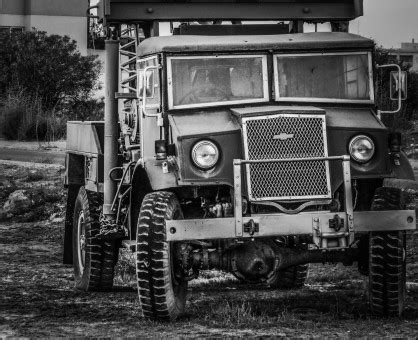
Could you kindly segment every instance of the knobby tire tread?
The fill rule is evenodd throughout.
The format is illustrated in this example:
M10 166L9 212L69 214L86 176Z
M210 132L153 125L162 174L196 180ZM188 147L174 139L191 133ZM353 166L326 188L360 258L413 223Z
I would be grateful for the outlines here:
M141 208L138 220L137 231L137 261L136 266L137 274L138 292L142 310L144 317L148 319L169 320L174 320L181 314L184 307L184 298L174 296L171 286L172 282L171 274L170 254L169 256L170 249L168 244L165 240L165 220L173 218L176 208L176 198L174 194L169 192L155 192L145 196Z
M406 273L405 264L405 232L371 232L369 238L369 296L370 306L372 313L377 316L396 317L401 316L404 306ZM376 211L389 210L401 210L402 194L401 190L393 188L380 188L376 191L372 206L372 210Z
M298 265L286 268L282 270L278 271L278 275L276 279L268 285L272 288L283 289L295 289L302 288L304 285L308 275L309 265L304 263L303 265Z
M90 262L88 277L88 283L86 288L80 288L89 291L106 291L111 290L113 286L114 270L116 262L115 252L118 250L114 242L104 242L97 238L100 231L100 224L99 219L103 202L102 195L100 194L85 190L85 188L81 186L79 193L82 202L86 205L85 214L85 222L88 226L86 229L87 247L86 252L89 252Z

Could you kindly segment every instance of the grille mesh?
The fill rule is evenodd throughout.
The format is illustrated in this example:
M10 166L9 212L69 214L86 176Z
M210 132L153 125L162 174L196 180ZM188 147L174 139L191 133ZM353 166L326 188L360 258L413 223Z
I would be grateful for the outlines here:
M253 160L286 159L312 157L323 157L327 156L324 137L325 115L291 115L288 114L244 119L244 130L246 138L246 160ZM302 162L270 163L262 163L246 165L249 194L251 200L309 199L329 197L329 174L327 161L306 161Z

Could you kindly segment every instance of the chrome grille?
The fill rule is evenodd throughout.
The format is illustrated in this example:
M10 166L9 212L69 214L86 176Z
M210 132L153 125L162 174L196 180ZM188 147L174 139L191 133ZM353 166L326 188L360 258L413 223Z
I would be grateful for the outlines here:
M325 115L299 114L280 114L271 116L243 118L244 143L246 160L262 160L324 157L328 156L326 142ZM302 162L268 163L259 163L246 165L249 199L255 201L330 198L329 161L304 161Z

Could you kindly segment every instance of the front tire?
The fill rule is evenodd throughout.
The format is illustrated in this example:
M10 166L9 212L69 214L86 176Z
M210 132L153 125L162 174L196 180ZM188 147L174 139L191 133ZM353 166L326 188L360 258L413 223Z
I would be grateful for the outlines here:
M372 314L379 316L397 317L402 315L404 308L404 304L406 289L406 261L405 232L371 232L369 235L369 301ZM376 192L372 206L372 210L397 210L401 208L402 204L400 189L390 188L379 188Z
M100 228L99 217L102 203L102 199L99 194L88 191L81 187L75 202L73 220L73 233L72 237L73 247L73 260L75 283L76 289L87 291L106 291L111 289L113 285L114 269L116 262L117 247L114 242L103 242L97 238Z
M176 273L176 267L174 264L174 254L175 244L165 241L165 220L178 219L182 218L182 214L179 203L175 195L170 192L154 192L146 195L143 200L138 220L137 229L137 262L136 264L138 293L144 317L148 319L174 320L180 316L184 311L186 299L187 287L187 281L183 279L181 274Z
M372 314L379 316L401 316L403 312L406 287L405 286L405 258L406 254L405 249L405 234L402 232L395 232L391 233L371 233L370 237L369 268L369 297Z

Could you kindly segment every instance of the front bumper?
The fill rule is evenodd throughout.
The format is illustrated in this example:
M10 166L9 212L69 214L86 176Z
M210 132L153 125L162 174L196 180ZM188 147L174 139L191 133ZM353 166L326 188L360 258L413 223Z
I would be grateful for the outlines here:
M319 237L324 236L328 238L337 237L343 233L348 236L349 232L342 230L337 233L329 227L329 220L331 220L337 215L341 218L347 218L344 212L338 213L316 212L314 213L301 213L297 215L276 214L268 215L257 215L242 218L242 225L236 225L235 218L200 219L192 220L172 220L166 222L167 241L199 240L212 239L246 238L280 236L289 235L306 235L311 234L315 237ZM354 233L361 233L375 231L392 231L415 230L415 210L401 210L399 211L372 211L354 212ZM252 220L257 227L253 232L249 227Z
M339 248L344 248L354 243L356 233L416 230L416 214L414 210L372 211L353 212L350 164L350 156L332 157L252 161L234 160L234 208L235 216L230 218L201 219L187 220L172 220L166 221L166 235L167 241L175 241L221 239L248 238L299 235L312 235L314 243L320 248L328 248L328 240L337 240ZM311 160L341 161L344 180L345 207L343 212L332 212L326 211L301 213L294 215L280 213L276 214L254 214L249 217L242 217L242 186L241 169L242 165L255 162L301 162ZM337 229L335 226L335 220L342 222Z

